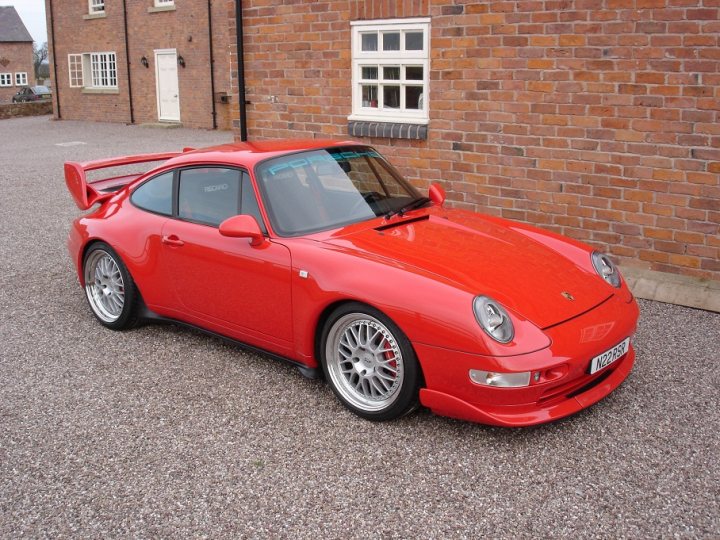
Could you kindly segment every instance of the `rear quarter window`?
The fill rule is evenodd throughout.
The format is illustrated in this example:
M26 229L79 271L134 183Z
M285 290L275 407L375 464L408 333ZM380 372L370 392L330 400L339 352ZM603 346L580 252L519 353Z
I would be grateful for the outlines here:
M155 177L144 183L135 190L131 196L131 200L134 205L140 208L151 212L171 216L172 212L173 184L173 172L168 172Z

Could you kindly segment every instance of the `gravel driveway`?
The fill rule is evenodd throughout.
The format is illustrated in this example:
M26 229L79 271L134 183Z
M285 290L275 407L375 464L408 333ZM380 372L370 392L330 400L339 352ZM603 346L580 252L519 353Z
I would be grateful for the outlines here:
M64 186L62 162L212 144L229 140L229 133L72 122L40 117L0 121L0 460L0 537L302 537L328 538L627 537L720 537L720 369L720 315L652 302L642 302L636 369L624 385L601 403L569 419L541 427L516 430L493 428L440 418L422 410L393 423L367 423L344 410L324 382L305 380L295 369L266 357L249 354L210 337L171 326L146 326L124 334L106 330L94 320L76 280L64 243L69 225L78 212Z

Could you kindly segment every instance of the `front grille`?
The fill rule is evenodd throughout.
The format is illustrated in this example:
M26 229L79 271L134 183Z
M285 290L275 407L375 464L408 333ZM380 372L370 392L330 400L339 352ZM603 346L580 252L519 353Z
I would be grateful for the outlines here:
M544 404L551 400L559 398L568 399L572 398L585 392L600 384L607 379L624 360L627 353L605 369L591 376L586 375L557 387L549 389L538 399L538 404Z
M581 394L600 384L610 376L615 369L609 369L599 373L601 374L580 388L570 393L565 397L571 398Z

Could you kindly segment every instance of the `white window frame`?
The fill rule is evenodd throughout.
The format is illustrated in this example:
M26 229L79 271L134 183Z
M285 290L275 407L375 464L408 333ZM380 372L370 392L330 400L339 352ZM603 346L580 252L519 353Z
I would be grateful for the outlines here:
M174 0L154 0L154 6L157 7L163 7L174 6Z
M84 88L93 89L118 89L117 54L113 51L104 51L102 52L83 53L83 80Z
M28 79L27 72L15 72L15 86L27 86L28 84Z
M2 72L4 73L0 73L0 87L12 87L13 85L13 74L9 72Z
M347 119L361 121L425 124L429 121L430 18L413 18L411 19L392 19L351 22L352 38L352 113ZM400 80L392 80L392 85L400 85L400 108L383 108L383 81L382 77L383 67L400 67ZM378 68L378 78L376 82L378 87L378 107L363 106L362 97L362 84L369 82L362 79L362 66ZM423 86L421 109L404 109L406 86ZM405 32L423 31L423 49L418 51L405 50ZM400 32L400 51L382 51L382 34L388 32ZM362 51L362 34L378 32L378 51ZM423 80L405 80L404 73L407 66L421 66L423 70Z
M68 54L68 60L69 82L71 88L82 88L84 85L83 54Z
M105 0L88 0L88 12L90 15L105 14Z

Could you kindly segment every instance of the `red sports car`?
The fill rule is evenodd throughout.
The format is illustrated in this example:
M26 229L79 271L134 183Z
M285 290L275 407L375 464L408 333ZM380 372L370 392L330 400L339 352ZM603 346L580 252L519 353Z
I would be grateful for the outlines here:
M269 143L238 143L197 150L64 164L67 185L80 210L97 207L74 222L67 244L92 311L102 325L121 331L143 320L161 320L190 325L294 363L306 377L325 376L339 400L353 412L372 421L397 418L421 404L437 414L500 426L524 426L550 421L575 413L607 396L627 378L636 356L631 342L640 312L632 295L610 258L576 241L520 223L443 206L444 192L438 185L431 186L428 197L422 196L375 149L353 142L285 141ZM90 181L87 171L162 160L149 172Z

